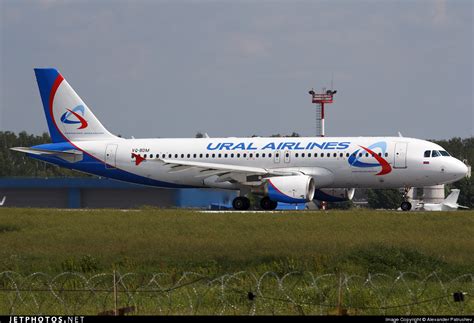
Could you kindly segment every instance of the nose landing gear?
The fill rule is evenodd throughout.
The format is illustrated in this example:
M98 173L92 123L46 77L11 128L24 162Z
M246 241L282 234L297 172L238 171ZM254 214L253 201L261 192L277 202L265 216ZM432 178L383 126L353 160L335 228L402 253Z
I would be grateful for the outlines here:
M404 188L403 199L403 203L402 201L400 208L401 206L402 211L410 211L412 207L412 205L408 200L408 192L410 191L411 187L406 187Z

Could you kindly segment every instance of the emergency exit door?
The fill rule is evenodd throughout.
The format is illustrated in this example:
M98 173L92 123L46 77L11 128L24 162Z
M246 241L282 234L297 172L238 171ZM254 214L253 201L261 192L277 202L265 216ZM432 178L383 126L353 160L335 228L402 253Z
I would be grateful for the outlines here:
M280 164L280 151L276 151L274 157L274 163L278 164L279 162Z

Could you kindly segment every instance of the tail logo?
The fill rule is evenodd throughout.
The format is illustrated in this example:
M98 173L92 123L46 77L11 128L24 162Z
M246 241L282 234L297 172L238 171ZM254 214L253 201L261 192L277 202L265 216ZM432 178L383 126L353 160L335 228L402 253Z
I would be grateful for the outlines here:
M88 126L88 122L83 118L85 111L85 109L83 105L79 105L74 108L74 109L70 110L70 109L63 114L60 119L62 123L67 124L80 124L80 126L76 129L83 129L87 127ZM68 119L72 116L76 118L72 120Z
M360 159L364 154L360 155L359 153L360 149L356 150L353 154L351 154L348 160L349 164L354 167L368 168L369 167L381 167L381 171L375 175L384 175L389 173L393 170L391 166L385 159L381 157L385 154L386 150L386 142L381 141L374 144L368 147L359 146L375 159L378 163L369 163L360 161ZM376 148L378 148L382 151L380 155L372 151Z

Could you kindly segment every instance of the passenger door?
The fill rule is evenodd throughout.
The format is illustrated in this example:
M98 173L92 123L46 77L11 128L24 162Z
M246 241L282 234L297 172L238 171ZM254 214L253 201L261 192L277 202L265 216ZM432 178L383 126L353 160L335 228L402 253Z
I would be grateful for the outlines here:
M117 144L111 144L107 145L105 153L105 168L110 169L115 169L116 167L116 154L118 146Z
M407 147L408 143L404 142L399 142L395 144L394 163L394 168L407 168Z

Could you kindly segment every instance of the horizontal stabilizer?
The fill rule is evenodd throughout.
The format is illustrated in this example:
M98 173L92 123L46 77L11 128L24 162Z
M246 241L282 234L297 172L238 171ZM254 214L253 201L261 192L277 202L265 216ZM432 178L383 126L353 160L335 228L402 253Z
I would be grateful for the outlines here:
M443 203L443 205L444 205L451 208L455 209L460 208L469 209L469 207L458 205L460 204L454 203Z
M14 147L9 149L29 154L38 155L55 156L72 163L82 161L83 157L82 151L76 150L74 149L62 151L42 149L25 147Z

